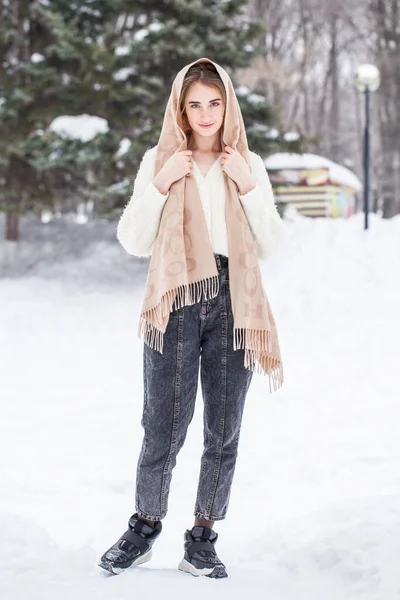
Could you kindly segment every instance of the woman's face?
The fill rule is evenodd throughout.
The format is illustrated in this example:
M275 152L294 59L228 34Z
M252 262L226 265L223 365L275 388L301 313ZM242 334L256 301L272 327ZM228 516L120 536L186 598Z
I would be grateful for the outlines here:
M215 134L221 127L223 123L225 109L222 95L217 87L207 85L197 82L190 89L186 96L185 103L185 110L189 124L192 130L198 134L207 137Z

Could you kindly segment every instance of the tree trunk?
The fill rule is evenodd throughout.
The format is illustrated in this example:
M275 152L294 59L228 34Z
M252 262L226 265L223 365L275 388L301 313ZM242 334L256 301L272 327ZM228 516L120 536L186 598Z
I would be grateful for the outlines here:
M391 196L384 196L382 210L382 217L388 219L392 218L393 217L397 214L398 214L398 208L396 205L395 199L394 199L393 195L389 195Z
M300 86L303 93L304 120L305 126L305 131L307 135L311 135L310 101L309 96L309 90L307 78L309 67L309 56L310 52L309 47L309 15L306 4L303 0L300 0L299 3L302 32L303 57L302 61L301 78L301 84Z
M16 212L6 212L6 241L19 241L19 214Z
M343 151L340 140L340 90L339 77L338 54L337 42L338 34L338 16L334 13L331 17L330 33L331 37L330 62L331 84L331 97L330 120L330 130L329 134L330 140L330 149L331 159L337 162L343 162Z

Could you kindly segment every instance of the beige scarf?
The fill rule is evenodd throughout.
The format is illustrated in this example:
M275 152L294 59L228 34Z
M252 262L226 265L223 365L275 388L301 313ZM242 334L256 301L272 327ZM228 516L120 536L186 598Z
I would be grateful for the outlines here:
M147 345L163 353L163 336L167 327L171 310L199 302L202 297L211 298L217 296L219 285L218 273L196 182L192 175L176 181L171 187L163 211L150 263L139 328L139 334ZM244 363L246 368L269 376L271 391L279 388L283 382L283 370L275 322L262 283L255 241L243 209L235 182L224 173L226 200L225 212L229 253L230 287L234 320L234 349L245 349ZM185 66L176 76L166 110L157 150L155 175L159 171L174 152L187 150L187 137L177 123L180 94L185 74L193 64L204 62L213 63L223 82L227 95L224 123L221 133L222 149L227 145L237 150L250 164L245 130L240 108L228 72L205 57Z

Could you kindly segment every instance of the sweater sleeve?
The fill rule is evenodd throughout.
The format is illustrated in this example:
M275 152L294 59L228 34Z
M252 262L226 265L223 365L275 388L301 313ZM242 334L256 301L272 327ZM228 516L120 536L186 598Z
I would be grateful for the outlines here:
M151 255L153 245L157 236L162 211L169 194L164 195L159 192L152 182L154 178L157 147L153 147L145 153L139 168L134 184L132 195L119 220L117 230L117 238L127 252L140 257Z
M239 196L257 245L259 259L264 260L270 257L281 245L287 234L287 229L280 216L276 208L271 184L263 161L261 157L250 151L250 157L252 174L256 182L255 188L246 194Z

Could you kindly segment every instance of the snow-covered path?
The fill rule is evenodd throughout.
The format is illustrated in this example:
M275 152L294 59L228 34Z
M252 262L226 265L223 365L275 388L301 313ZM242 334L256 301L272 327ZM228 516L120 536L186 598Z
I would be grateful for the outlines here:
M362 229L361 215L346 222L297 220L290 225L291 237L285 249L264 267L264 282L278 323L287 380L283 389L270 397L267 380L255 376L249 396L228 520L217 525L219 553L229 568L229 581L197 580L175 570L182 553L183 531L191 525L202 444L201 399L174 474L169 513L151 563L117 577L108 577L95 566L97 557L122 533L133 508L135 468L142 437L140 422L142 397L141 344L135 333L145 275L144 264L134 269L131 283L116 257L124 251L106 243L82 261L72 259L59 267L54 279L45 278L37 270L33 276L0 280L0 363L1 367L0 476L0 597L5 600L130 599L143 592L151 598L263 598L278 600L342 600L350 598L389 600L400 598L397 562L400 551L400 314L400 219L384 222L374 217L367 235ZM112 284L94 279L83 284L79 268L95 272L99 260L112 270ZM79 285L72 283L78 272Z

